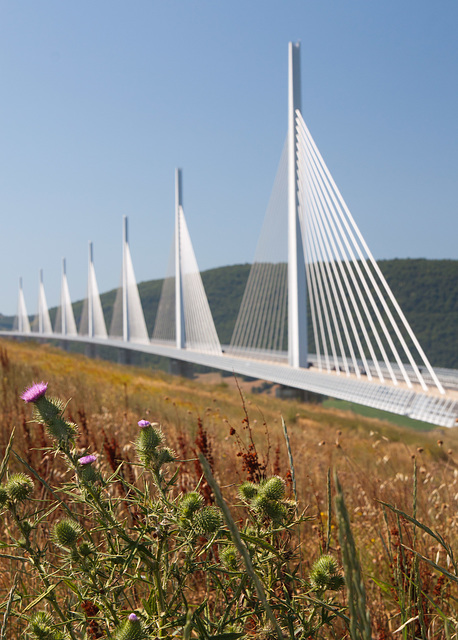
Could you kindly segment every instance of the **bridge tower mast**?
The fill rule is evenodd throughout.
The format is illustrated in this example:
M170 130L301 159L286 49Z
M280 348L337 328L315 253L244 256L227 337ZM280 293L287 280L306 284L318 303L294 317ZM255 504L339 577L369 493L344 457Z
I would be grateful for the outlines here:
M93 297L94 293L92 290L92 278L91 278L93 266L93 243L89 241L89 260L88 271L89 275L88 280L88 336L92 338L95 336L94 330L94 320Z
M127 287L128 287L127 276L127 261L128 239L128 219L125 214L123 217L123 253L122 276L122 307L123 313L122 320L123 340L127 343L130 339L129 314L128 304L129 304L128 292Z
M288 361L291 367L307 367L308 348L307 343L306 286L305 262L299 213L298 182L298 169L296 123L296 112L301 110L300 52L300 43L289 42L288 106Z
M175 311L176 333L176 345L177 349L183 349L186 342L183 297L183 290L181 260L181 213L183 205L182 182L182 170L177 167L175 178Z
M62 283L61 306L61 331L62 335L67 335L67 327L66 306L66 301L64 297L65 289L64 290L65 285L66 273L66 259L62 257Z

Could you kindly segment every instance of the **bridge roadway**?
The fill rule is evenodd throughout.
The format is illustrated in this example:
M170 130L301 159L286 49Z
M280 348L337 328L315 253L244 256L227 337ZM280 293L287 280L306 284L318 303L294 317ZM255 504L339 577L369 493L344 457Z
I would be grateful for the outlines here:
M281 359L277 362L259 358L259 354L254 357L248 352L236 354L225 350L220 354L205 353L187 348L179 349L170 343L148 342L126 342L119 338L92 338L76 335L69 336L52 333L34 333L26 334L15 331L0 331L0 336L10 338L35 339L89 344L145 353L169 358L248 376L299 389L380 409L430 423L435 425L449 427L458 426L458 394L456 390L457 379L451 376L448 369L448 385L445 378L440 379L448 389L445 396L433 390L426 393L418 386L410 389L405 385L400 383L396 386L389 382L382 384L377 381L369 381L365 375L359 378L352 374L319 371L315 365L307 369L291 367Z

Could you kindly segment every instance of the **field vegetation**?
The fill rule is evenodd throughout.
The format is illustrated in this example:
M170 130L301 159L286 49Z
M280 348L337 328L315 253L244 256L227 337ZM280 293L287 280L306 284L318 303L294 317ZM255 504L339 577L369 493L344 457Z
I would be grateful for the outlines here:
M3 513L0 529L0 620L0 638L84 639L185 638L374 638L445 639L457 637L457 564L453 551L458 527L458 432L441 428L420 432L336 409L248 393L227 382L212 385L69 354L45 345L5 341L0 342L1 403L0 459L6 454L13 427L16 431L8 462L0 468ZM26 387L43 380L48 383L47 396L70 402L55 415L48 405L33 409L19 397ZM151 444L156 436L138 426L138 420L160 424L165 439ZM77 461L90 454L98 456L92 467L82 468Z

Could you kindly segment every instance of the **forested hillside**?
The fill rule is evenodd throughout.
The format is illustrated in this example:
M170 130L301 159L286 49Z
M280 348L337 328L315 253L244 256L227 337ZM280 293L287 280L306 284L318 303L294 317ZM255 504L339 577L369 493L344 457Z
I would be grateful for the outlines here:
M379 261L379 265L423 348L433 365L458 369L458 260L400 259ZM250 265L246 264L211 269L202 273L203 282L220 339L223 344L229 343L250 269ZM162 285L162 279L139 283L139 290L149 331L152 333ZM112 311L116 290L112 290L101 296L104 311L108 327L110 326ZM13 319L2 316L0 320L1 326L9 329L12 325ZM77 322L81 314L82 302L73 304ZM50 311L53 320L55 313L55 309Z

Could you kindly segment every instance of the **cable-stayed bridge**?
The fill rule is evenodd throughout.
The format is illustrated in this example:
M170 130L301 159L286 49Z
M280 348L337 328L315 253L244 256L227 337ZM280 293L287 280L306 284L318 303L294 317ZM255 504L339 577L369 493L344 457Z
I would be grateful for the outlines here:
M39 282L38 311L30 323L20 279L17 316L12 331L1 331L0 335L79 342L153 354L250 376L389 411L443 426L458 425L458 372L433 369L363 238L302 117L300 82L300 49L298 44L289 43L288 132L258 245L230 344L221 346L206 295L184 215L181 170L176 171L174 240L152 335L148 331L137 286L129 244L127 218L123 220L121 280L114 305L111 326L107 330L95 274L92 243L89 250L87 294L79 323L75 318L63 260L61 298L53 328L47 305L42 271Z

